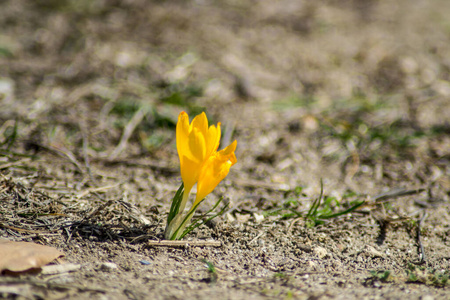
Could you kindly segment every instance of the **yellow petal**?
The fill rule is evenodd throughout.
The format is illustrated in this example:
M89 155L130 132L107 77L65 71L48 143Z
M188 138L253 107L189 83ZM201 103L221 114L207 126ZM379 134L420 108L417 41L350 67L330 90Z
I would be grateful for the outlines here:
M193 160L199 163L203 163L206 159L206 141L205 136L201 131L194 127L192 131L189 135L189 150L193 157Z
M217 185L227 176L232 165L234 165L237 161L234 151L235 151L237 143L235 140L234 142L224 149L220 151L209 157L209 158L204 164L200 173L197 185L197 195L193 206L205 198L208 194L212 192Z
M200 164L197 162L192 160L186 156L182 156L182 157L180 161L180 170L182 179L185 186L185 191L190 191L191 189L195 184L198 180L202 164Z
M217 153L222 156L227 156L232 154L234 157L234 159L233 163L234 165L237 161L235 156L234 155L234 153L236 149L237 145L237 141L235 139L229 146L222 150Z
M177 124L176 129L176 138L177 150L179 155L180 161L181 163L183 155L184 156L188 157L192 160L193 160L195 159L192 154L190 150L189 143L189 136L190 130L189 117L187 113L183 111L179 115Z
M214 153L215 152L216 152L220 142L221 134L221 132L220 121L217 125L217 127L213 125L209 127L206 139L206 156L208 157Z
M202 113L198 115L195 117L194 118L192 122L192 127L195 128L200 131L201 134L206 137L208 129L208 121L205 113L203 111Z
M201 143L205 144L201 140L205 138L196 136L196 134L191 132L193 127L189 123L189 115L185 112L181 112L178 118L178 122L176 128L176 137L177 149L180 161L180 169L182 178L185 186L185 190L188 193L198 180L201 166L203 163L203 153L195 154L191 151L191 147L195 148L204 148ZM191 141L192 138L197 140ZM200 146L195 145L200 143Z
M177 149L181 161L182 156L187 156L190 160L198 162L200 164L204 162L209 154L206 146L207 145L208 123L205 112L194 118L191 124L189 124L189 118L186 112L181 112L177 124Z
M181 112L179 115L176 132L177 149L180 161L180 165L183 181L187 184L186 179L191 176L194 183L197 181L199 170L206 159L206 142L202 127L207 126L207 119L205 124L206 114L202 117L197 116L191 124L189 124L189 115L185 112ZM195 120L195 126L193 125Z

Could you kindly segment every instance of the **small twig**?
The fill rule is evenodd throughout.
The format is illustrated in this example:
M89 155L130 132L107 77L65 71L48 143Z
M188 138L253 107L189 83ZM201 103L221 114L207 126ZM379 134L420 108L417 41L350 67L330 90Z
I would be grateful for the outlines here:
M118 203L122 205L130 214L129 216L136 221L143 224L144 225L150 225L151 223L151 221L146 218L141 212L140 210L130 203L127 202L126 197L126 193L124 193L124 200L118 200Z
M254 242L259 238L265 234L265 232L263 231L259 234L246 245L248 245L252 244Z
M98 158L98 157L92 159L96 161L97 162L102 162L110 166L119 165L123 165L129 167L146 168L144 169L149 168L153 170L159 171L170 174L175 174L179 172L178 169L169 165L163 164L159 162L151 161L147 160L142 162L137 160L125 159L114 159L114 160Z
M92 212L83 219L87 220L85 219L89 219L93 216L97 214L102 210L114 203L117 201L115 200L109 200L108 202L104 203L98 207Z
M349 169L345 177L345 182L349 182L351 183L354 176L358 171L360 167L360 157L356 147L353 142L350 141L347 145L347 149L350 153L351 159L351 164Z
M43 231L33 230L25 229L11 226L1 223L0 222L0 227L6 228L12 230L19 232L24 232L36 234L44 234L47 233Z
M293 226L300 220L303 218L299 217L297 218L295 218L291 223L287 231L288 235L292 230Z
M46 145L39 143L33 143L36 145L41 148L67 159L80 171L80 173L84 174L85 172L82 167L82 166L77 160L75 156L71 151L67 149L63 150L51 145Z
M83 143L82 144L84 161L86 169L88 173L90 179L94 184L95 182L95 180L93 176L89 160L88 153L88 143L89 143L85 128L85 126L83 126L79 129L81 129Z
M412 190L398 189L391 190L387 192L383 193L381 193L373 197L373 200L377 202L393 198L404 196L416 194L423 192L426 189L422 188Z
M173 247L177 248L192 247L221 247L222 243L219 241L178 241L166 240L156 241L150 240L152 241L148 241L148 245L154 247Z
M116 183L116 184L100 187L94 188L90 188L82 192L75 197L79 199L91 193L93 193L102 191L116 187L120 185L122 183Z
M421 228L423 225L424 220L426 219L428 215L426 211L425 211L422 217L418 223L417 228L417 236L418 246L420 250L420 260L419 264L423 264L426 263L427 258L426 257L423 245L421 239Z
M130 244L135 244L143 240L148 240L150 238L156 238L156 236L152 234L146 234L135 237L131 237L131 238L126 237L124 238L130 241Z
M245 199L237 203L231 208L227 211L224 213L228 214L232 214L236 211L241 212L240 211L240 210L238 211L239 207L244 204L248 204L252 201L246 198L247 199ZM252 213L257 211L248 211Z
M120 142L110 155L108 159L113 160L118 157L119 154L124 150L127 145L129 139L136 128L142 121L144 118L146 114L146 109L142 108L140 108L133 116L124 129Z
M8 163L7 163L0 165L0 169L7 169L7 168L22 164L23 163L27 162L31 160L31 158L26 158L16 161Z
M66 228L65 226L64 229L68 237L67 236L66 244L68 244L72 238L73 232L68 230L67 226Z
M257 188L261 188L269 190L278 191L286 191L290 190L290 188L288 184L283 184L267 182L260 181L256 180L246 179L239 179L235 181L235 184L242 187Z
M117 89L111 88L101 84L97 83L88 82L87 84L81 85L72 91L61 104L65 108L66 108L76 103L80 99L89 95L94 95L104 99L112 100L109 102L114 102L118 97L119 93Z

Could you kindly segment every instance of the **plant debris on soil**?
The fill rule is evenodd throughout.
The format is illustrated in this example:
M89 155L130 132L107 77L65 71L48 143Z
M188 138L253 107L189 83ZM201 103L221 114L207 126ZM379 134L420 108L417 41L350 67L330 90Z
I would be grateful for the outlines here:
M38 273L0 274L0 298L15 299L310 299L449 299L450 251L450 6L449 0L349 1L233 1L62 0L46 1L0 0L0 240L30 242L55 248L64 253L64 263L50 265ZM169 204L181 181L175 143L175 127L178 114L184 110L192 117L205 110L211 123L222 122L222 146L236 139L238 163L200 207L197 216L204 214L222 197L218 210L229 204L222 215L205 223L179 241L163 240Z

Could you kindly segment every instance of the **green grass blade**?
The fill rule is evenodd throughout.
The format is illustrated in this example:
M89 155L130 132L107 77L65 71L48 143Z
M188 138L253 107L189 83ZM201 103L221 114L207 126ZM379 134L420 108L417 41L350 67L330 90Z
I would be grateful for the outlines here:
M184 190L184 184L182 183L176 193L172 201L171 207L169 213L167 221L167 224L171 224L170 223L173 219L179 212L179 209L182 201Z
M210 213L222 202L222 198L220 198L213 207L213 208L209 210L209 211L198 218L194 221L192 223L189 227L188 226L180 237L180 239L182 238L187 234L198 227L223 214L230 204L228 202L219 212L212 216L207 218L206 220L202 219L205 217Z
M350 208L346 210L333 214L322 216L318 217L321 219L329 219L338 217L349 213L353 211L361 206L365 203L365 200L363 200Z
M311 217L315 218L317 215L317 211L320 205L320 203L323 197L323 181L322 178L320 182L321 184L321 189L319 197L314 201L311 207L306 216L307 218Z
M187 213L182 222L175 232L174 233L171 238L171 240L176 239L177 236L179 231L184 229L185 225L191 218L197 208L204 200L201 201L194 206L196 207L191 208L191 210ZM182 237L180 236L178 239L179 239ZM184 232L183 233L184 235Z

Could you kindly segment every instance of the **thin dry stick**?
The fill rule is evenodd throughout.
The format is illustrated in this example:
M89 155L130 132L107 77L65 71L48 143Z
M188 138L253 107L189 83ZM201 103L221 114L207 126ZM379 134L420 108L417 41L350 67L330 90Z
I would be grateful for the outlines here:
M294 219L291 223L287 231L288 235L292 230L293 226L301 219L301 217L297 217L299 218Z
M155 241L151 240L153 241L148 241L148 245L151 246L156 247L160 246L161 247L173 247L177 248L192 247L221 247L222 243L219 241L177 241L167 240Z
M108 206L109 206L115 202L117 201L115 200L109 200L108 202L104 203L95 209L95 210L85 217L85 219L88 219L97 214L102 210L106 208Z
M118 145L114 150L109 157L110 160L113 160L118 157L118 156L125 148L127 144L129 139L137 126L141 123L146 114L146 109L142 108L140 108L133 116L131 120L129 121L124 130L120 141Z
M20 232L24 232L36 234L45 234L46 232L44 231L32 230L20 228L11 226L1 223L0 222L0 227L6 228L7 229L14 230Z
M426 263L426 257L424 249L421 238L421 228L423 225L424 220L426 219L428 215L425 211L422 217L418 223L417 228L417 236L418 244L420 251L420 264Z
M31 160L31 158L26 158L16 161L8 163L7 163L0 165L0 169L6 169L14 166L19 165L23 163L27 162Z
M84 125L80 127L80 128L82 135L83 142L82 144L84 160L85 166L87 170L90 179L94 184L96 183L95 178L94 178L92 173L88 155L88 139L86 131L86 127Z
M380 201L398 197L416 194L423 192L426 189L420 188L411 190L399 189L394 189L384 193L379 194L373 197L374 201L378 202Z
M109 160L111 159L106 160L101 158L92 158L97 162L102 162L109 165L121 165L131 167L145 168L149 168L153 170L156 170L171 174L179 173L178 172L178 168L175 168L169 165L160 163L160 162L151 161L145 160L147 161L142 161L130 159L119 159Z
M259 234L246 245L248 245L252 244L254 242L259 238L265 234L265 232L263 231Z
M135 206L127 202L127 194L128 193L124 192L123 200L118 200L117 202L121 204L130 214L129 216L133 219L145 225L150 225L151 223Z
M85 172L85 170L83 170L82 166L77 160L75 156L72 152L67 149L63 150L58 148L51 145L46 145L39 143L34 143L38 146L44 149L60 156L64 158L67 158L83 175Z
M70 150L66 149L65 150L65 151L52 146L50 146L51 148L49 149L51 149L63 157L64 157L68 158L70 162L72 162L79 171L83 174L85 173L85 172L81 165L78 161L75 156Z
M95 95L100 97L104 99L111 99L113 103L113 101L118 98L119 93L116 89L110 88L105 85L94 83L89 83L82 85L71 92L67 97L63 103L61 103L64 107L68 107L76 103L80 99L88 95Z
M245 187L256 188L261 188L269 190L278 191L284 191L289 190L289 186L286 184L273 183L269 182L265 182L257 180L245 179L239 179L241 180L236 180L234 183L239 186Z
M100 187L87 189L76 196L79 199L91 193L99 192L102 191L116 187L120 185L122 183L116 183L116 184Z
M350 153L351 157L351 164L349 169L346 175L345 176L345 182L349 182L351 183L354 176L358 171L360 167L360 157L354 143L350 142L351 143L347 144L347 149Z

